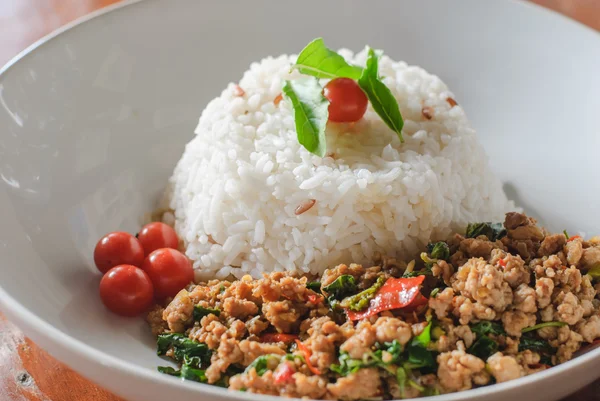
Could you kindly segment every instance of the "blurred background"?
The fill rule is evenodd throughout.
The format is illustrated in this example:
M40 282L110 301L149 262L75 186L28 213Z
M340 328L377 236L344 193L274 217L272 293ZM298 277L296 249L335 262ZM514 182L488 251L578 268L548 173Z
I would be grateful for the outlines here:
M20 51L46 34L79 17L95 10L111 4L120 2L122 0L0 0L0 66L4 64ZM547 7L570 17L597 30L600 30L600 0L530 0L534 2Z

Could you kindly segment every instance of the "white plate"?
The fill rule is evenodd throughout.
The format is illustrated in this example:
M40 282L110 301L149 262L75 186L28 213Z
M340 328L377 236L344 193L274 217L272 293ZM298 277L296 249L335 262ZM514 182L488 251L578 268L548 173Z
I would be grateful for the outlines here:
M157 373L153 341L142 321L118 318L104 311L97 295L98 277L92 263L92 249L99 236L117 228L136 231L139 214L150 209L193 130L203 106L231 81L237 81L250 62L266 55L297 51L312 38L322 35L332 47L362 48L366 43L381 48L393 57L417 64L442 77L451 87L479 131L495 169L515 199L554 229L600 233L598 162L600 93L600 35L584 27L536 6L508 1L455 1L435 0L385 1L215 2L152 0L114 7L54 34L28 49L0 73L0 303L5 313L35 341L82 374L130 400L268 399L187 382ZM555 400L600 376L600 349L564 365L512 382L439 398L446 400Z

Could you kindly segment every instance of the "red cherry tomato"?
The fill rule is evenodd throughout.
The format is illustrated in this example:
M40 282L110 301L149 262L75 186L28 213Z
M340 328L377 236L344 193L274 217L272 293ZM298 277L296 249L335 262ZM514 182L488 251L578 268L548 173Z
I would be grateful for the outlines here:
M144 261L141 268L148 274L154 286L156 298L160 300L165 298L174 296L194 279L194 272L191 263L187 257L177 250L169 248L162 248L152 252Z
M94 251L94 260L97 267L104 274L113 267L122 264L128 264L140 267L144 259L144 250L138 239L126 232L112 232L103 237L97 244Z
M138 239L142 245L145 252L146 256L156 249L165 248L170 248L177 249L179 240L175 230L169 225L159 222L154 222L144 226L138 235Z
M330 81L324 88L324 95L330 102L328 110L329 112L329 120L335 122L355 122L361 119L367 108L368 100L366 95L354 80L347 78L337 78Z
M100 283L100 297L105 306L111 311L122 316L136 316L148 309L153 304L154 289L149 276L141 269L135 266L123 264L112 268L104 275Z

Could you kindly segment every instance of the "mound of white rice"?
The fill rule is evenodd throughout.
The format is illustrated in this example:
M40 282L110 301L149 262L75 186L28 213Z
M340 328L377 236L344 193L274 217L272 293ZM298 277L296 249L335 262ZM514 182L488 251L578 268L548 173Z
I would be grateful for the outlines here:
M193 260L200 278L251 275L258 278L264 272L286 270L319 273L340 263L369 263L377 252L385 256L412 257L430 240L444 238L453 229L463 229L469 221L500 220L511 206L488 165L487 158L461 107L447 100L453 96L441 80L420 68L383 57L380 61L380 74L397 99L405 121L403 144L370 107L363 119L354 124L327 124L328 157L322 158L312 155L298 144L291 107L285 99L276 105L284 80L299 78L297 71L290 74L290 66L296 57L283 55L252 64L239 83L244 95L233 83L203 111L193 139L188 145L172 176L167 194L171 208L175 210L175 227L186 246L186 255ZM366 54L341 50L341 54L356 65L364 65ZM296 210L311 204L315 203L307 212L297 215Z

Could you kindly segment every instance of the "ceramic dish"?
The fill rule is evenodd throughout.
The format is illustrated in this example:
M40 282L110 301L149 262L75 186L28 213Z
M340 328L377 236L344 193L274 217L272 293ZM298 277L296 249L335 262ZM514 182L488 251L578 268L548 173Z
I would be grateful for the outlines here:
M97 295L98 280L91 253L98 238L117 227L134 232L140 225L139 216L152 209L197 122L198 115L205 105L253 61L270 54L288 53L322 35L332 47L361 48L366 42L383 49L392 57L420 65L446 81L469 116L509 197L552 231L569 230L597 234L600 218L594 207L600 193L596 175L596 154L600 144L596 115L600 107L600 35L552 12L524 3L498 0L485 2L476 1L334 2L281 3L263 1L230 3L150 0L123 4L98 12L41 40L0 70L0 305L7 316L50 353L95 382L129 400L262 400L271 398L185 382L158 373L154 341L143 321L115 317L104 309ZM597 378L600 365L599 349L554 368L510 382L435 398L442 400L556 400Z

